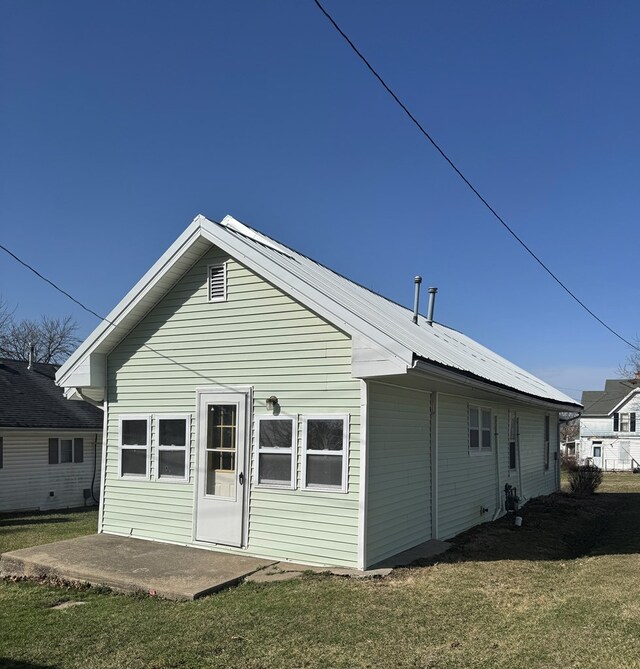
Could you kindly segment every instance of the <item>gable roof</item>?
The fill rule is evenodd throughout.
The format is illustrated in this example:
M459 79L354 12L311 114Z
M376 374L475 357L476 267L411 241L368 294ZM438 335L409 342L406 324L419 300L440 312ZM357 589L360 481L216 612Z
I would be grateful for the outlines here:
M0 358L0 428L42 428L103 430L103 411L85 402L65 400L62 389L55 385L56 365L35 363L30 371L27 362Z
M85 341L58 372L57 379L60 385L72 386L74 378L88 385L101 378L100 364L92 365L91 354L107 354L209 247L213 244L354 338L354 350L364 342L397 373L406 373L418 360L544 401L572 407L580 407L576 401L456 330L436 322L430 326L422 315L414 325L412 311L353 282L337 273L228 216L219 224L199 215L179 238Z
M616 379L607 379L605 382L605 387L603 391L583 391L581 401L584 406L584 411L582 415L585 417L596 416L607 416L611 413L630 395L638 391L638 388L634 388L634 380Z

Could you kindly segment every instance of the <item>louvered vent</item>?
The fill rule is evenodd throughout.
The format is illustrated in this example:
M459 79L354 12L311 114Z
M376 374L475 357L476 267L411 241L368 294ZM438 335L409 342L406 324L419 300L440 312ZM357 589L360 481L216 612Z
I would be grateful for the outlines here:
M226 301L226 264L224 263L214 264L209 266L209 301L211 302Z

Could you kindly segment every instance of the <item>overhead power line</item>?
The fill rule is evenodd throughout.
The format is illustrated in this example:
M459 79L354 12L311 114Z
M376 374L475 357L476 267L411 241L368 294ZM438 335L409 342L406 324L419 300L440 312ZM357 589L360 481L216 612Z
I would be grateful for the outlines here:
M640 351L639 347L635 345L607 324L598 316L562 282L560 278L548 267L505 221L473 185L418 120L386 82L318 0L313 0L320 10L383 87L409 118L418 129L481 202L502 225L508 232L569 296L599 323L615 336L630 347Z
M0 244L0 249L4 250L9 255L15 259L19 263L32 272L41 279L52 286L56 290L64 295L83 309L89 313L95 316L100 320L107 320L91 309L87 307L63 289L43 275L33 267L21 259L6 247Z

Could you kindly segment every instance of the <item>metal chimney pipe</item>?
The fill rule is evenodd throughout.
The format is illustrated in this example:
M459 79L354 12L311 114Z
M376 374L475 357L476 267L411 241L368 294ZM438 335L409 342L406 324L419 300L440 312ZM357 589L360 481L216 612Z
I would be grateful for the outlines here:
M414 278L415 285L414 304L413 323L417 324L418 320L419 307L420 285L422 281L422 277L418 275Z
M435 296L438 290L437 287L430 287L428 290L429 294L429 298L427 318L427 323L432 326L433 320L435 301Z
M35 352L35 347L33 343L29 343L29 349L28 366L28 370L33 370L33 360Z

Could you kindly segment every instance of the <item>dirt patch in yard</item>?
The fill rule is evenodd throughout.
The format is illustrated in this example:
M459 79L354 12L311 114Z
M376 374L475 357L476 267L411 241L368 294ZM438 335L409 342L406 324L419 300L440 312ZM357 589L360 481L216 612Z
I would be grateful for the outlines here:
M435 563L451 563L465 561L530 560L567 560L594 553L611 552L640 552L640 540L628 537L640 534L628 525L638 524L640 516L640 494L598 494L586 497L579 497L560 492L532 500L518 512L524 523L518 528L514 523L514 514L510 513L494 522L486 523L475 527L450 540L454 545L448 552L433 559L416 561L415 566L424 566Z

